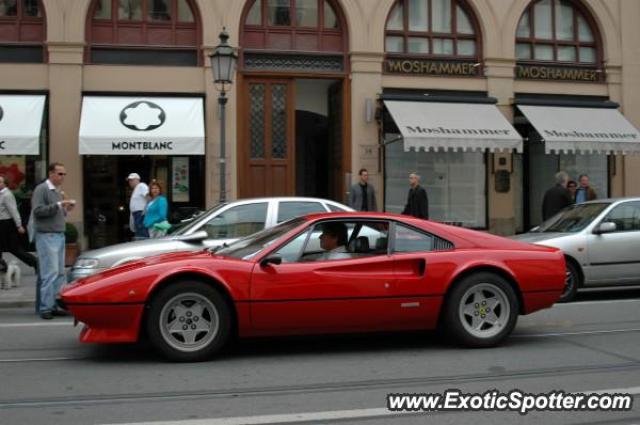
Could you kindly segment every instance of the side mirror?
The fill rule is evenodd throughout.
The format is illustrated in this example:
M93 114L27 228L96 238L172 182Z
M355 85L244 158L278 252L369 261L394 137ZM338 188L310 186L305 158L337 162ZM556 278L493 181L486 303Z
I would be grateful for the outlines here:
M266 267L270 264L279 265L282 263L282 258L279 256L269 256L265 258L260 262L261 267Z
M603 234L615 232L617 228L616 224L612 222L603 222L598 225L594 230L593 234Z
M180 240L186 242L199 242L204 240L208 238L208 234L205 230L201 230L199 231L192 233L194 234L187 235L180 237Z

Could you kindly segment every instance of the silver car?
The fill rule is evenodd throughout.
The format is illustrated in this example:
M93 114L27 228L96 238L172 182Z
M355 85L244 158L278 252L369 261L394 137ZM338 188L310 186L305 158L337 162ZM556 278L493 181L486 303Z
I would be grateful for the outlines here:
M511 237L516 240L559 248L565 253L567 261L567 278L566 287L561 300L566 301L572 299L580 288L599 287L618 285L640 285L640 198L621 198L596 200L568 207L530 232Z
M94 274L106 269L148 256L171 252L194 251L233 242L238 239L297 216L317 212L336 212L353 211L353 209L334 201L315 198L278 197L276 198L263 198L247 199L219 205L200 215L187 225L181 228L171 235L163 238L142 240L118 244L82 253L69 272L69 279L74 280Z

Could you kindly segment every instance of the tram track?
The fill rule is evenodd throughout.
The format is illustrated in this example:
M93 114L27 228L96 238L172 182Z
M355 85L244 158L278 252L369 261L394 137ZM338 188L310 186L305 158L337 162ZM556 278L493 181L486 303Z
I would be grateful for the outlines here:
M0 409L30 408L47 408L63 406L78 406L151 402L179 401L183 400L239 398L274 396L297 394L301 395L318 393L341 392L360 390L391 389L405 387L443 385L450 387L485 382L495 382L515 380L593 374L631 372L638 373L640 369L640 362L626 362L624 363L607 363L576 367L565 366L529 369L482 374L464 374L444 376L425 376L421 377L332 382L318 382L310 384L235 388L227 388L210 390L127 393L55 397L11 399L0 400Z

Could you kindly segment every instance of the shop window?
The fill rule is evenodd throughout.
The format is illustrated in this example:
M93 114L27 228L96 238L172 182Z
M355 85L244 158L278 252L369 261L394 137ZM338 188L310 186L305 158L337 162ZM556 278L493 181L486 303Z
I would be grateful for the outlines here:
M450 57L478 58L480 54L477 26L475 19L465 3L459 0L398 0L392 8L387 20L385 36L385 49L386 53L416 55L445 58Z
M332 52L341 52L345 50L345 39L337 6L334 1L324 0L256 0L248 2L244 18L244 22L242 46L247 49L286 50L295 50L309 52L319 51Z
M44 42L46 31L45 26L44 9L40 0L0 0L0 62L9 63L42 63L45 59Z
M200 25L197 18L195 0L94 0L89 12L90 19L87 29L88 48L86 60L92 63L115 64L168 65L197 66L202 61L199 54L200 36Z
M387 144L385 162L385 176L386 184L385 211L400 213L406 204L409 188L408 177L410 172L415 172L421 176L421 184L427 191L429 202L429 219L472 228L487 228L486 205L486 169L484 152L453 152L415 151L405 152L402 141Z
M520 19L516 34L516 57L518 61L554 62L566 64L574 64L592 66L596 65L602 61L601 47L593 21L587 12L577 0L539 0L531 3Z

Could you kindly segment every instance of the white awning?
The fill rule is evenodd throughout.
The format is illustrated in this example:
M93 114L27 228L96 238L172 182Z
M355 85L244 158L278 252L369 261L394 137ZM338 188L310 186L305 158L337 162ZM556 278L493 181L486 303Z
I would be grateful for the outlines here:
M616 153L623 154L640 152L640 134L617 109L570 107L542 106L530 106L518 105L518 107L535 128L545 142L545 149L547 153L555 152L610 153Z
M0 95L0 155L39 155L40 138L45 100L45 95Z
M205 140L203 98L196 98L86 96L83 98L79 140L79 154L87 155L205 155Z
M404 148L406 152L412 148L430 150L486 150L513 150L522 151L522 138L513 127L493 104L459 103L427 102L397 101L384 101L404 139Z

